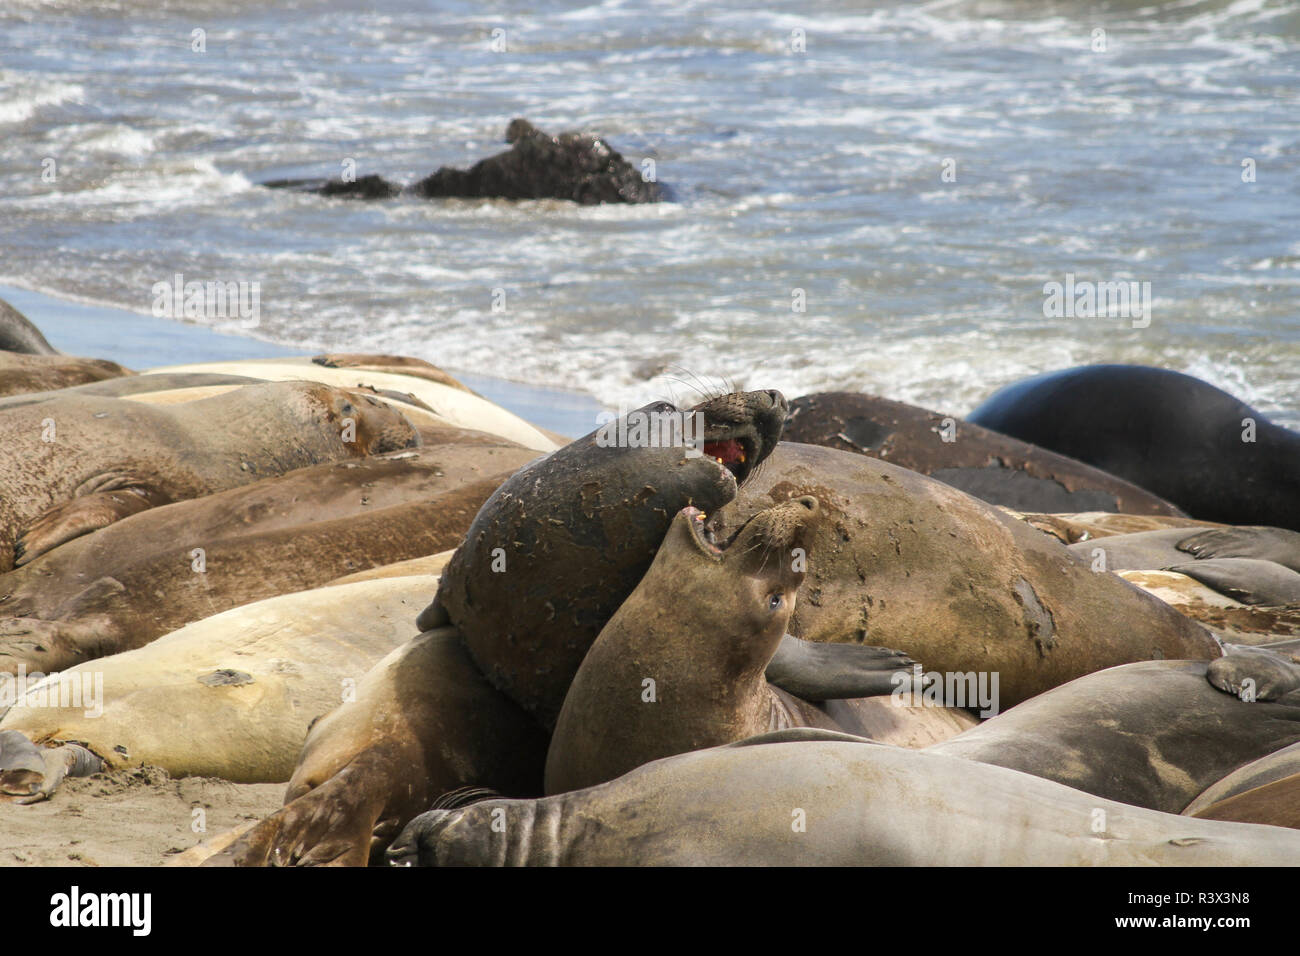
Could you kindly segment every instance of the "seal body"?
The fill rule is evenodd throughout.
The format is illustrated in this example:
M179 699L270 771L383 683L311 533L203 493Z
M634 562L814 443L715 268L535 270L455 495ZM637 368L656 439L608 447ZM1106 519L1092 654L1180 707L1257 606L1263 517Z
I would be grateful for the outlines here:
M822 506L809 527L808 548L813 555L791 622L791 633L806 640L860 643L902 649L931 670L953 673L998 672L1002 709L1098 669L1144 659L1210 659L1220 655L1218 643L1209 632L1163 603L1111 574L1095 572L1056 540L997 509L927 477L864 456L784 441L733 503L710 519L719 537L773 504L809 494Z
M1232 524L1271 525L1300 531L1300 435L1274 424L1252 407L1201 380L1178 372L1141 366L1095 365L1049 373L1002 388L967 417L968 421L1077 459L1128 480L1176 504L1195 518Z
M830 447L875 457L929 476L991 503L1023 511L1052 513L1097 511L1160 515L1181 514L1174 505L1129 482L1080 462L970 423L910 405L860 393L836 392L808 395L792 401L784 435L787 440Z
M1212 685L1206 673L1220 661L1146 661L1110 668L1075 680L1022 703L968 731L933 746L932 751L1023 771L1111 800L1171 813L1181 813L1196 796L1239 766L1300 741L1300 700L1243 700Z
M787 409L779 393L747 392L713 398L691 410L703 420L703 454L691 455L684 446L654 446L634 441L618 444L616 428L594 432L514 473L485 503L443 576L436 602L462 634L469 652L489 681L549 727L553 727L570 683L590 645L649 568L674 516L688 504L708 513L734 498L738 479L745 480L776 444ZM669 403L658 403L629 413L628 421L683 414Z
M34 355L0 351L0 396L11 396L53 390L134 375L129 369L107 360L59 355Z
M415 819L392 845L388 859L397 864L522 866L625 865L632 856L639 865L1038 866L1101 865L1295 865L1300 862L1300 833L1280 828L1194 819L1125 805L1012 770L922 751L912 751L806 729L789 731L655 761L603 785L535 800L489 800L458 809L431 811ZM1094 830L1097 809L1104 813L1105 833Z
M51 356L60 354L58 350L52 347L37 327L18 310L0 298L0 350L15 353Z
M320 462L357 458L418 445L418 432L402 415L371 396L309 383L252 385L205 401L162 407L115 399L81 396L13 408L0 413L0 436L10 451L0 461L0 571L8 570L18 558L28 558L140 508L136 502L115 502L110 494L131 492L150 505L198 497Z

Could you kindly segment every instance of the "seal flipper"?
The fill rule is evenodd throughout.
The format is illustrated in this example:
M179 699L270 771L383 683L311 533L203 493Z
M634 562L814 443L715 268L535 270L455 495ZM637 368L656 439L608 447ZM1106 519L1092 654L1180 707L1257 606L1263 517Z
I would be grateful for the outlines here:
M1249 558L1210 558L1173 566L1163 569L1190 577L1228 597L1249 605L1275 606L1300 602L1300 573L1274 561Z
M14 546L15 567L24 565L72 539L107 526L123 518L158 505L170 503L171 499L161 492L146 486L132 486L124 488L82 495L51 508L32 521L19 537Z
M1216 689L1253 701L1285 701L1289 704L1300 686L1300 666L1292 659L1266 647L1226 644L1224 656L1211 661L1207 667L1206 678ZM1250 694L1242 696L1248 689Z
M421 633L437 629L446 626L450 623L447 612L436 598L417 616L416 625Z
M897 686L894 675L911 667L915 662L904 652L878 647L803 641L786 633L766 669L767 682L803 700L814 701L857 698L891 694Z
M1250 558L1275 562L1300 573L1300 532L1264 526L1243 526L1239 527L1209 529L1177 542L1177 549L1200 559L1227 558Z
M103 770L103 761L86 748L76 744L66 744L59 747L45 750L42 756L44 767L43 781L34 794L15 801L22 805L29 805L49 799L57 789L65 777L88 776Z

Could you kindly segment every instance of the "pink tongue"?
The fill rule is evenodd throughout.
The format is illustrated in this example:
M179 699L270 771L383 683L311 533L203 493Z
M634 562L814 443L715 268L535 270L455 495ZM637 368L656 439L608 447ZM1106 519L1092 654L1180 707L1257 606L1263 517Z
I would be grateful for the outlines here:
M730 439L716 442L705 442L704 447L704 454L710 457L721 459L725 463L732 463L739 462L743 452L738 440Z

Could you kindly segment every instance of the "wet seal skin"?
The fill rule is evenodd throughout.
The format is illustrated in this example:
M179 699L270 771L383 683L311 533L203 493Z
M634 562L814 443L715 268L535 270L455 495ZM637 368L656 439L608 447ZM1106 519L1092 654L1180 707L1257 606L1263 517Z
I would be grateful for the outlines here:
M809 526L808 551L817 558L810 563L790 625L790 634L806 640L896 647L937 672L1000 674L1001 710L1082 675L1107 667L1152 658L1209 660L1220 655L1218 642L1209 632L1174 609L1114 575L1095 572L1058 541L998 509L932 479L862 455L782 441L758 474L743 486L736 500L710 517L710 526L720 540L758 511L807 494L818 499L821 510Z
M305 466L405 449L419 444L419 433L403 415L377 399L357 392L302 381L247 386L212 398L174 406L154 406L111 398L77 396L9 409L0 414L0 439L11 452L0 461L0 573L30 560L60 544L150 506L203 496Z
M968 421L1080 460L1134 483L1170 501L1195 518L1237 525L1267 525L1300 531L1300 435L1272 423L1251 406L1192 376L1159 368L1122 365L1093 365L1045 374L1002 388L967 417Z
M395 840L387 856L394 865L481 866L627 866L630 853L641 866L843 866L1292 865L1300 858L1300 833L1279 828L1195 819L1121 804L1009 769L948 756L881 745L823 730L801 727L654 761L600 786L539 799L487 799L461 808L435 810L416 817ZM1104 834L1092 829L1098 810L1106 821Z
M950 416L868 394L828 391L793 399L784 435L788 441L824 446L874 457L929 476L990 503L1023 511L1052 513L1097 511L1160 515L1181 515L1174 505L1129 482L1081 462Z
M763 673L783 638L808 559L802 538L803 527L819 511L816 499L803 496L758 513L727 543L709 539L701 511L687 507L675 518L647 574L603 630L586 655L568 691L548 752L545 786L547 794L586 787L610 779L649 761L788 727L845 729L824 711L769 684ZM890 694L895 687L892 675L914 663L905 655L879 648L869 660L876 685L859 687L861 693Z

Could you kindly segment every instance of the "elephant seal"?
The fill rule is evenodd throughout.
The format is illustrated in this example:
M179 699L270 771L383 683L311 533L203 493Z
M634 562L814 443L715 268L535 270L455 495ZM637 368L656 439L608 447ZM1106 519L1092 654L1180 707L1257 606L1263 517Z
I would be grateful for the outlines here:
M534 455L526 449L469 446L307 469L224 493L149 510L64 546L0 579L0 672L16 672L19 667L47 672L146 644L164 634L220 611L284 593L317 587L355 571L440 552L458 545L480 507L512 470Z
M1094 510L1136 514L1179 515L1178 508L1136 485L1072 459L949 416L867 394L844 392L810 394L792 401L784 435L787 441L830 447L874 457L929 476L990 503L1030 512L1076 512Z
M803 576L802 529L819 508L815 498L803 497L780 504L753 517L724 548L705 535L703 514L691 506L678 513L644 578L603 629L584 658L570 686L553 733L546 764L545 791L550 794L598 784L654 759L789 727L842 728L822 710L771 685L763 675L785 632ZM882 649L875 693L888 694L894 689L893 673L913 664L906 656Z
M478 394L441 369L422 359L399 355L358 353L329 353L315 356L311 359L312 363L328 368L346 368L409 375L461 390L473 395Z
M1300 743L1296 743L1240 767L1205 790L1184 809L1183 814L1202 818L1274 825L1300 829Z
M0 438L8 452L0 460L0 572L146 507L205 495L320 462L357 458L415 446L421 439L408 420L384 403L363 394L306 382L251 385L205 401L167 407L89 396L70 397L12 409L0 415Z
M862 696L891 694L898 684L894 676L914 663L905 655L883 648L810 644L784 634L808 555L798 549L803 526L818 510L816 499L801 497L758 514L725 546L706 537L703 514L688 506L675 519L647 574L592 644L570 686L548 752L545 786L547 794L593 785L657 758L732 741L782 727L815 727L844 730L910 747L938 741L978 722L959 708L898 707ZM779 659L781 654L813 654L819 659L796 669L817 678L811 687L788 679L793 668Z
M18 310L4 300L0 298L0 351L31 355L56 356L61 354L58 350L51 346L37 327Z
M0 396L11 396L60 389L125 376L134 376L134 372L116 363L107 360L59 355L34 355L0 351Z
M391 367L383 371L322 365L309 358L282 358L276 359L205 363L155 368L141 372L142 376L163 374L198 373L249 376L265 381L311 381L339 388L371 388L394 395L412 394L425 409L431 409L437 420L432 423L488 432L543 452L549 452L560 446L534 426L497 405L469 391L412 374L410 369Z
M447 619L461 631L470 654L491 683L550 728L554 725L569 685L589 647L650 566L674 516L689 504L707 513L727 503L777 444L786 412L785 399L777 392L758 391L717 396L689 410L703 443L692 455L680 439L652 444L631 431L640 422L647 437L652 424L682 422L678 434L685 434L684 412L664 401L643 407L515 473L484 505L442 578L434 605L420 617L425 630ZM620 421L626 434L619 442Z
M1300 668L1296 663L1265 648L1229 647L1229 654L1213 661L1145 661L1110 668L1079 678L1022 703L961 734L929 747L929 751L1018 770L1111 800L1171 813L1181 813L1201 792L1239 766L1300 741ZM1258 696L1249 703L1237 696L1247 677Z
M600 786L540 799L481 801L459 809L430 811L411 822L389 849L389 861L398 865L565 865L846 866L1295 865L1300 859L1300 833L1280 828L1194 819L1115 803L1015 771L924 751L911 751L806 728L776 732L735 744L664 758Z
M1223 527L1216 524L1178 516L1132 515L1115 513L1091 512L1064 514L1025 513L1003 507L1004 511L1069 545L1092 539L1144 532L1181 528L1196 530Z
M273 180L262 184L269 188L289 188L335 198L384 199L406 194L425 199L443 198L560 199L586 205L605 203L652 203L665 198L663 188L655 181L649 180L603 140L595 136L573 132L552 136L540 131L526 119L516 118L508 125L505 139L512 149L481 161L467 170L444 167L406 188L373 174L350 180Z
M821 503L819 514L809 525L808 552L817 556L810 565L789 627L792 635L806 640L856 643L898 648L935 671L954 674L998 672L1002 709L1073 679L1109 666L1152 658L1209 660L1220 655L1218 642L1207 630L1114 575L1096 573L1053 538L987 504L932 479L866 456L783 441L731 504L714 512L709 521L716 539L724 540L755 513L789 499L811 494Z
M311 720L352 698L354 687L381 658L415 637L414 616L437 578L423 575L353 583L288 594L219 613L176 630L144 647L75 666L29 684L0 721L0 731L18 731L37 744L78 742L112 770L146 765L162 767L172 776L211 776L239 783L284 782L291 776Z
M42 391L11 395L0 398L0 414L9 409L81 395L117 398L158 391L220 386L255 384L264 380L248 376L179 373L175 374L141 375L132 373L126 376Z
M1174 503L1193 517L1232 524L1258 524L1300 530L1300 498L1294 492L1300 481L1300 435L1272 423L1255 409L1213 386L1183 373L1143 366L1097 365L1069 369L1034 377L999 390L967 417L968 421L1066 455L1126 479Z
M1150 594L1211 631L1221 640L1229 643L1253 645L1267 644L1300 634L1300 604L1269 606L1244 604L1184 574L1171 571L1121 570L1114 573L1119 577Z

